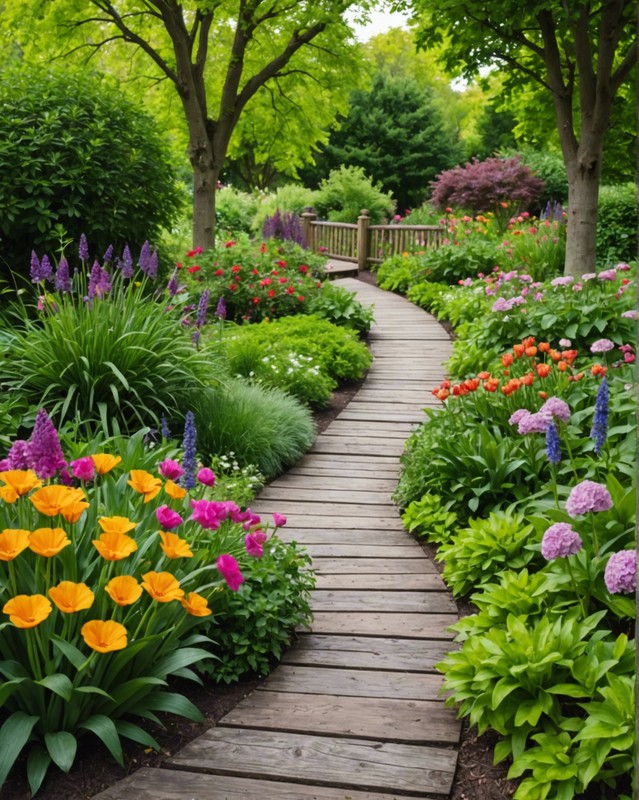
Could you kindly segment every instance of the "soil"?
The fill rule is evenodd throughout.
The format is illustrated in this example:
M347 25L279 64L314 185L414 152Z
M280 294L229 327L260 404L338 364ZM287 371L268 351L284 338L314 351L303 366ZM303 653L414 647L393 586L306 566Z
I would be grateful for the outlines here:
M136 745L125 746L125 765L121 768L107 752L88 737L81 745L72 770L66 775L52 768L37 797L43 800L87 800L141 767L157 767L165 760L216 723L260 683L258 679L249 679L230 686L209 684L200 686L187 682L178 682L172 688L188 697L201 710L206 722L198 724L168 715L161 715L165 728L148 725L149 732L156 738L161 748L160 752L147 751ZM492 766L492 752L496 739L489 732L479 739L465 721L463 725L458 767L450 800L507 800L512 797L516 784L506 779L505 765ZM349 402L362 384L364 380L348 385L335 392L329 406L314 415L318 432L322 432ZM23 758L16 765L11 777L2 788L1 800L30 800L30 794L25 779L26 766ZM359 280L376 285L376 274L368 272L359 274ZM473 613L473 606L468 603L458 603L460 615ZM425 551L432 557L435 549L424 544Z

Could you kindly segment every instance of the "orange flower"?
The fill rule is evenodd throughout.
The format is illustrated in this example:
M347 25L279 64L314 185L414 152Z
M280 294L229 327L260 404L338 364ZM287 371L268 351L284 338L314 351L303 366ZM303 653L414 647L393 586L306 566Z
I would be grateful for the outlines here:
M506 367L510 366L513 362L513 355L510 353L504 353L501 357L501 361L503 366Z
M142 586L148 593L151 597L159 602L168 602L181 599L184 595L184 591L179 588L179 584L177 580L171 573L165 572L149 572L143 575L143 581Z
M560 361L557 365L558 370L562 372L567 370L568 368L568 364L564 361Z
M93 540L93 544L103 558L108 561L116 561L127 557L137 550L137 544L133 538L124 534L117 532L107 532L101 534L98 540Z
M496 391L499 385L499 380L495 378L489 378L483 385L485 390L492 393Z
M112 578L105 587L105 590L111 598L117 605L122 606L131 605L139 599L142 593L142 587L134 577L126 575Z
M12 623L19 628L26 629L35 627L47 618L53 610L50 602L44 595L38 594L33 595L18 595L8 601L3 608L3 613L8 614Z
M478 387L480 382L478 379L474 378L475 379L465 379L464 384L469 391L475 391Z
M128 518L117 516L111 517L99 517L98 522L103 532L108 533L113 533L126 534L137 526L137 523L131 522Z
M547 392L543 391L539 391L538 394L540 397L541 398L545 400L549 397L548 396Z
M89 502L79 498L61 510L62 515L67 522L72 524L78 521L84 510L90 506Z
M550 349L550 344L547 342L540 342L538 346L539 351L542 352L548 352Z
M525 348L523 344L514 344L513 349L514 353L517 358L521 358L524 352Z
M107 473L123 460L121 457L108 454L101 453L91 455L96 471L99 475L103 475Z
M566 361L570 366L577 356L578 352L576 349L562 351L561 356L564 361Z
M443 402L448 398L450 393L448 389L438 389L440 390L436 390L435 389L437 398Z
M37 554L47 558L55 556L65 547L72 543L62 528L39 528L29 534L29 548Z
M192 558L193 554L187 542L175 534L166 532L160 531L159 534L162 541L161 548L167 557L171 559L182 558Z
M29 538L30 532L25 530L17 529L5 529L0 534L0 561L10 562L15 558L29 546Z
M181 499L185 497L187 493L186 489L179 486L172 480L167 480L164 486L164 491L173 499Z
M85 500L85 494L81 489L52 484L39 489L30 496L30 500L39 512L47 516L55 516L69 510L70 506L74 507L80 502Z
M81 629L81 633L86 644L95 651L102 653L106 653L118 650L123 649L127 646L127 631L123 624L113 621L91 620L83 625Z
M535 339L533 336L529 336L522 340L522 345L526 348L530 347L535 344Z
M522 385L528 386L532 385L532 384L534 380L534 374L530 372L529 372L522 376L520 380Z
M486 380L490 378L490 373L485 371L484 371L478 373L477 378L481 380Z
M601 375L604 376L607 371L607 367L599 363L595 363L591 368L591 372L593 376Z
M557 362L561 360L561 354L558 350L551 349L550 351L549 349L549 354L553 361Z
M4 485L0 487L0 496L5 502L12 503L16 501L18 497L26 494L34 488L41 486L41 482L33 470L9 470L0 472L0 480L4 481Z
M144 495L144 503L148 502L158 494L162 486L162 480L143 470L131 470L128 484L137 492Z
M537 347L533 346L529 346L525 348L525 355L530 357L534 357L537 353Z
M545 378L550 374L551 370L551 366L547 364L541 363L536 365L536 371L540 378Z
M185 610L190 614L197 617L203 617L212 614L212 611L208 607L206 598L194 592L190 592L186 598L180 600L181 603Z
M56 586L49 589L49 595L59 610L64 613L72 613L90 608L94 601L94 594L85 583L76 583L69 581L62 581Z

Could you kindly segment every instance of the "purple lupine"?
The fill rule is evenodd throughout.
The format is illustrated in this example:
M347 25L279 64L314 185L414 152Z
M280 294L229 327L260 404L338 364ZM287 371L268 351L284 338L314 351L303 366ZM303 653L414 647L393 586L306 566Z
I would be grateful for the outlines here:
M55 427L44 409L40 409L37 414L35 424L29 442L29 452L30 468L34 470L40 479L46 479L54 476L59 470L63 468L66 464Z
M121 263L121 269L123 277L129 279L133 277L133 262L131 253L128 245L125 245L123 252Z
M201 336L201 334L200 330L194 330L191 336L191 341L193 345L196 349L199 349L199 345Z
M9 469L25 470L30 468L30 454L28 441L22 440L15 440L10 449L7 458L10 465Z
M89 257L89 249L87 239L83 232L80 237L79 250L78 249L80 259L84 262L88 261Z
M30 278L33 283L37 283L44 279L41 276L41 270L40 261L37 255L33 249L32 251L30 263Z
M148 240L145 240L142 246L139 257L138 262L139 267L142 272L146 274L147 273L150 256L150 246Z
M197 453L197 432L195 424L195 418L193 412L188 411L186 415L183 442L183 456L182 463L184 470L184 474L181 479L182 486L187 489L193 489L196 485Z
M558 464L561 460L560 439L556 423L552 422L548 426L546 430L546 452L549 463L554 464Z
M225 301L222 295L218 300L217 306L214 315L216 318L224 320L227 315L227 311Z
M210 293L210 291L207 287L202 293L199 300L196 318L196 328L202 328L205 323Z
M163 414L160 421L161 427L161 434L163 438L167 441L171 439L171 434L166 417Z
M98 292L98 288L102 277L102 269L97 260L95 260L92 267L89 279L87 295L88 299L93 299Z
M111 262L113 258L113 249L114 251L113 245L109 245L106 250L103 257L103 263L106 264Z
M156 250L153 250L150 255L147 267L147 274L149 278L154 279L157 277L158 265L158 255Z
M177 270L174 270L168 282L167 286L167 290L170 297L174 297L178 291L178 287Z
M62 293L71 292L72 288L72 283L70 273L69 265L67 261L64 257L61 256L55 276L55 290Z
M41 265L41 274L43 280L53 281L53 269L50 260L46 254L42 256Z
M600 385L596 398L593 424L590 433L590 438L594 440L595 444L595 452L598 456L607 438L608 416L609 390L607 379L605 375Z
M99 296L103 296L109 293L112 288L111 277L108 271L100 267L100 276L96 288L96 294Z

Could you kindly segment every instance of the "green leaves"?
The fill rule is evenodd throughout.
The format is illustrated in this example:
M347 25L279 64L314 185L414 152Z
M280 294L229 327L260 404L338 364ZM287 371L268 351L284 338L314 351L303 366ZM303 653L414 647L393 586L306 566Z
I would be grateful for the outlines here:
M29 715L17 710L7 718L0 728L0 787L4 782L9 772L24 747L28 741L32 731L39 720L39 716Z

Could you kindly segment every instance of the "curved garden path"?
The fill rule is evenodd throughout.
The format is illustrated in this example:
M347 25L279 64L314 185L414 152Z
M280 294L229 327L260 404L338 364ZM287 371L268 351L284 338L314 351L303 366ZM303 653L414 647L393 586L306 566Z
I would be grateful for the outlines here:
M434 403L430 388L443 377L442 363L452 352L448 335L433 318L404 299L353 279L340 279L336 283L356 292L362 302L375 304L376 323L370 337L375 360L360 391L318 439L309 454L262 492L253 508L264 515L277 511L289 517L281 535L305 544L312 557L318 584L313 596L314 621L311 632L301 632L297 642L263 684L244 699L216 725L165 762L162 769L143 769L98 796L100 800L383 800L449 796L456 764L460 724L438 695L442 680L433 667L451 645L447 627L458 618L454 604L430 559L404 530L391 497L399 472L399 458L409 433L423 418L423 407Z

